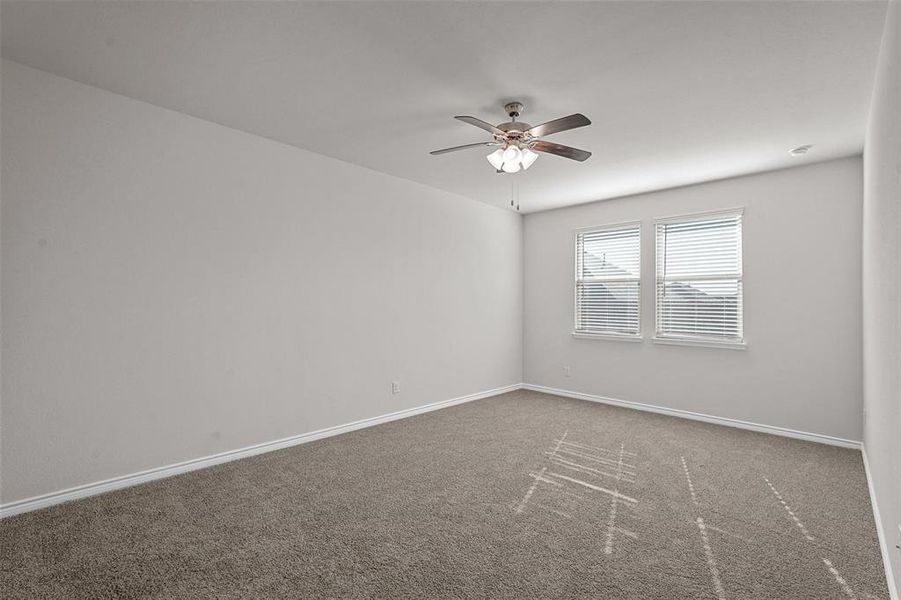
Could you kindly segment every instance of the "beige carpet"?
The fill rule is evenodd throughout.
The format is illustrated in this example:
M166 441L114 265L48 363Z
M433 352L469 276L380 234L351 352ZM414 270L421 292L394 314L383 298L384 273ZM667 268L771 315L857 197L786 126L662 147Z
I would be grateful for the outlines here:
M515 392L0 521L0 598L16 598L452 598L759 599L888 599L860 452L528 392Z

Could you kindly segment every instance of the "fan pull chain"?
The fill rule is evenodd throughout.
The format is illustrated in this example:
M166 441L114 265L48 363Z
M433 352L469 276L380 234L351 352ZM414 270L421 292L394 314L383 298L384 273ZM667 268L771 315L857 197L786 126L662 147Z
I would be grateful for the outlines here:
M512 182L511 207L515 207L516 212L520 210L519 195L519 189L518 178L513 177L515 178L511 178Z

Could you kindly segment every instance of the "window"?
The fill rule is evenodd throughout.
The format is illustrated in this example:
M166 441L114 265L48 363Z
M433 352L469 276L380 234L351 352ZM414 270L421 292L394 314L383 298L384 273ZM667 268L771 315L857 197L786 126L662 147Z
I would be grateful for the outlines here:
M576 237L575 329L575 334L627 336L639 337L640 332L639 315L640 293L640 224L634 223L577 232Z
M742 215L739 210L727 213L711 214L656 221L656 339L663 341L670 339L718 343L725 345L741 345L743 336L742 311Z

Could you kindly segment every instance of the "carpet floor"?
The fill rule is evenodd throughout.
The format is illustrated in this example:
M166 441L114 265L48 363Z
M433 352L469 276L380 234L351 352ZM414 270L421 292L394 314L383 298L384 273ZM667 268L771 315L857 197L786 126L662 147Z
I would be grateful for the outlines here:
M888 598L861 455L855 451L526 391L518 391L10 518L0 521L0 598L143 598L188 599L211 598L514 598L883 600Z

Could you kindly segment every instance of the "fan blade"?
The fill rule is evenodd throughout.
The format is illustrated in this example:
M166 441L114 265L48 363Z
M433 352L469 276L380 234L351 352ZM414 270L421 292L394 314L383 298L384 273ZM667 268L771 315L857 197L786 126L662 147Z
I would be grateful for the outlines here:
M533 127L525 132L533 137L541 137L560 132L585 126L590 125L591 121L582 114L577 113L571 115L547 122Z
M477 118L470 116L455 116L454 118L469 124L473 125L496 135L504 135L504 132L493 125Z
M493 145L497 145L496 142L492 142L486 141L487 142L482 142L464 145L437 150L429 152L432 155L438 155L465 149L487 146Z
M530 148L535 151L548 153L575 160L582 162L591 156L590 152L568 146L540 140L530 144Z

